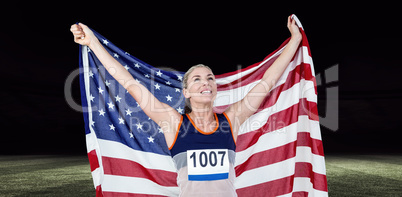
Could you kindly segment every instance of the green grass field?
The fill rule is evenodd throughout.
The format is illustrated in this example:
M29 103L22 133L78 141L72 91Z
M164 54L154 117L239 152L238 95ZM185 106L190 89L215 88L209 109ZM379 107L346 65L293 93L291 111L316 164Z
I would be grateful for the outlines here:
M93 185L88 161L85 156L0 156L0 196L95 196L95 191ZM329 192L329 196L338 196L347 197L362 196L366 197L373 196L402 196L402 156L390 155L326 155L327 176Z

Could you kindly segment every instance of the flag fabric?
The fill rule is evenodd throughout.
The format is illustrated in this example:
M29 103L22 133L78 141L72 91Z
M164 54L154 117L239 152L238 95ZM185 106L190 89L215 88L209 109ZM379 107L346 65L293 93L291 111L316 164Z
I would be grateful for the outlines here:
M236 173L235 188L239 196L328 196L325 163L317 109L317 93L314 69L310 50L306 35L300 21L293 15L301 31L303 39L295 55L283 74L264 101L257 112L253 115L241 126L237 141L235 169ZM109 74L88 47L80 46L80 84L89 162L97 196L179 196L179 189L176 182L177 175L175 167L161 130L155 122L148 118L128 92ZM180 113L184 114L184 99L181 86L184 72L166 71L153 67L118 48L111 42L99 34L94 32L107 51L129 71L133 78L149 89L159 100L170 105ZM287 39L279 48L270 54L262 61L240 70L216 76L218 92L214 105L215 112L220 113L232 104L242 99L252 87L258 83L265 72L281 53L290 39Z

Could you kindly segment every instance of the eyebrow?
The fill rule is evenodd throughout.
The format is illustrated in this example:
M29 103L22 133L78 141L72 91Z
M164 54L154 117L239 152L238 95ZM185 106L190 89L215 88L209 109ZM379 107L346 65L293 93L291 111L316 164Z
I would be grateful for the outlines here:
M202 77L199 75L195 75L191 78L198 77ZM213 74L208 74L207 77L209 76L213 76Z

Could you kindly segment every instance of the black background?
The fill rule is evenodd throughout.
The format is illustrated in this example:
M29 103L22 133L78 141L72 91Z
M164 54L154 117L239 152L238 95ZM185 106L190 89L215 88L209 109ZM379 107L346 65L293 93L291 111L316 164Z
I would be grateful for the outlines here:
M239 64L244 67L261 60L280 45L290 35L286 27L287 16L293 13L301 20L309 40L316 72L320 74L322 81L319 87L319 115L324 118L329 112L326 108L326 90L336 87L339 91L339 106L338 127L336 131L321 127L325 153L376 153L402 153L402 148L399 141L401 122L401 64L400 60L402 39L401 20L396 9L398 5L382 4L348 4L324 2L316 4L304 4L263 2L259 4L247 3L209 4L201 2L188 2L184 4L177 4L153 2L147 4L134 2L121 3L112 1L91 3L85 2L71 2L65 5L59 2L42 4L16 1L3 6L1 15L0 48L1 87L0 96L0 154L86 154L83 116L68 105L65 99L64 92L65 81L71 72L78 68L78 45L73 42L70 26L78 21L87 24L119 47L142 60L156 67L168 67L185 72L190 66L200 63L206 64L213 68L215 75L237 70ZM324 71L338 64L339 72L339 80L326 84ZM72 84L72 93L76 103L80 103L79 81L77 77Z

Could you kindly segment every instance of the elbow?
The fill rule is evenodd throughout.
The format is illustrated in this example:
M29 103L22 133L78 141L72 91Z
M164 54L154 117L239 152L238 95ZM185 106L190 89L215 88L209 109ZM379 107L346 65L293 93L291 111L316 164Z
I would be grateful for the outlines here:
M268 93L275 85L279 78L280 77L272 76L267 76L263 78L260 84L264 87L264 90Z

